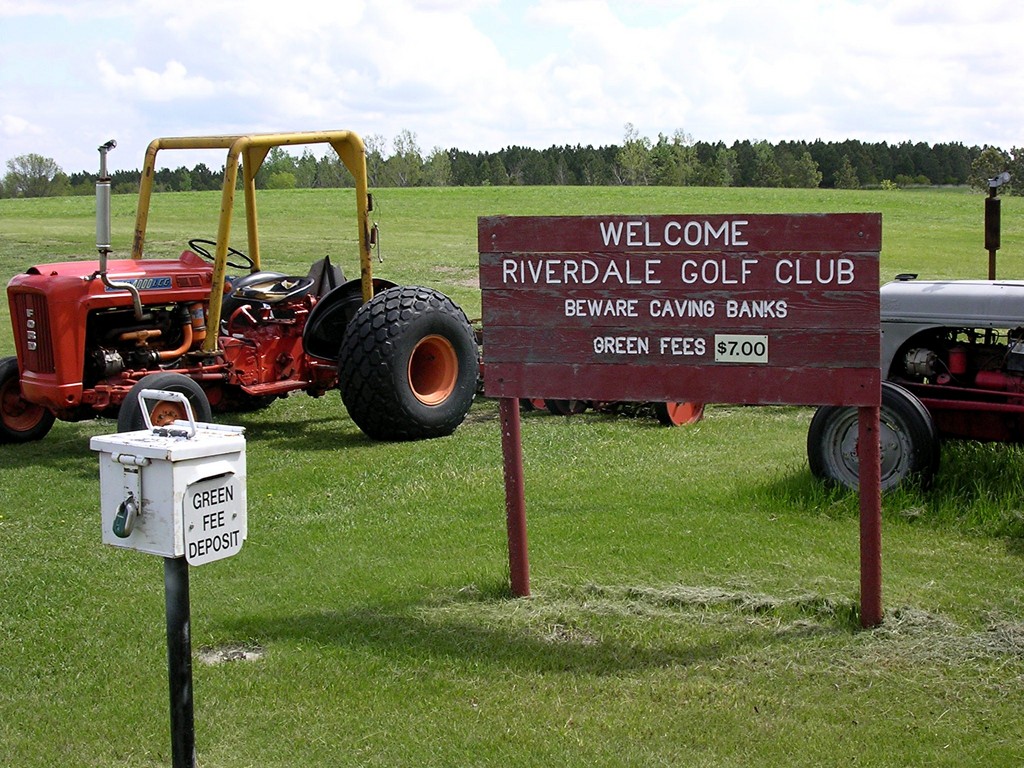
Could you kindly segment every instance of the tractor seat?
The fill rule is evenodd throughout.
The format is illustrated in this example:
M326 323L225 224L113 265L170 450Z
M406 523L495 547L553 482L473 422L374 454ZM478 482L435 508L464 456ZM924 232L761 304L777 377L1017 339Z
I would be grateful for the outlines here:
M345 281L341 268L332 265L327 256L313 264L307 276L287 276L279 272L267 271L258 271L230 280L230 287L223 299L221 316L223 322L228 321L237 310L243 306L256 304L266 306L277 304L283 301L299 298L311 294L318 299Z
M242 303L248 303L257 302L265 304L274 304L284 301L298 298L308 293L313 286L315 281L311 277L285 276L274 273L257 272L239 280L233 285L229 298L237 299Z
M237 278L231 278L230 289L223 299L221 313L222 332L226 332L231 318L241 308L246 306L267 307L307 293L313 285L314 280L303 277L289 277L277 272L265 271L259 271Z

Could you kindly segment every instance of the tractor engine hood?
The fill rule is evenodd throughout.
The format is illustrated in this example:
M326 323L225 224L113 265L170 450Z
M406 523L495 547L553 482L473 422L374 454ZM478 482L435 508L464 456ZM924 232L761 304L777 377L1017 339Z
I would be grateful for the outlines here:
M137 277L154 274L212 273L212 266L194 253L187 251L176 259L158 259L136 260L131 259L109 260L108 271L128 277ZM34 265L26 269L24 274L57 277L72 277L90 279L96 274L97 261L68 261Z
M892 282L880 287L880 311L882 323L909 323L917 325L944 325L952 327L999 328L1014 328L1024 325L1024 281L1005 280L995 281L976 280L934 281L913 279Z

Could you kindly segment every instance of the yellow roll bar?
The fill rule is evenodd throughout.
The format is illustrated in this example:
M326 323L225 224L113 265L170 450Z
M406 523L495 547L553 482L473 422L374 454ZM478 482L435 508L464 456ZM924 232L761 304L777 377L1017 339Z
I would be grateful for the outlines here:
M242 166L249 257L253 260L253 271L261 269L255 194L255 176L272 147L317 144L330 144L355 180L360 275L363 300L368 301L373 295L369 213L370 209L364 144L358 135L350 131L309 132L165 138L154 139L148 146L142 171L132 253L132 259L142 259L158 152L167 149L227 149L210 298L208 324L211 329L219 329L239 160ZM215 352L218 333L209 333L203 344L203 351Z

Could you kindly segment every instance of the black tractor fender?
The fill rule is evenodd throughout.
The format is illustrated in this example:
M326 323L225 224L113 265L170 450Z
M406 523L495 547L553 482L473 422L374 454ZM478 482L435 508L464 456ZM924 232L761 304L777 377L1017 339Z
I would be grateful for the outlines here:
M336 287L319 299L310 314L303 332L303 346L306 354L336 364L346 327L363 303L361 280L355 278ZM373 278L373 286L375 294L396 286L393 282L377 278Z

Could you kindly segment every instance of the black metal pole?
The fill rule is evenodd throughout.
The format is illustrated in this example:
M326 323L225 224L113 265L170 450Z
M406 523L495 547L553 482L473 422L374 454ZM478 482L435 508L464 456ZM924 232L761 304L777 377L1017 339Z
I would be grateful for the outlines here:
M1004 172L988 180L989 186L989 195L985 201L985 247L989 255L989 261L988 280L996 280L996 252L1000 247L1000 236L1001 224L1000 201L998 197L999 188L1011 180L1009 172Z
M985 200L985 247L989 255L989 269L988 280L996 280L996 251L1001 247L1001 214L1000 210L1001 200L997 197L998 187L991 187L989 196Z
M172 758L172 768L195 768L196 764L193 701L188 564L184 557L164 559L164 564L170 706Z

